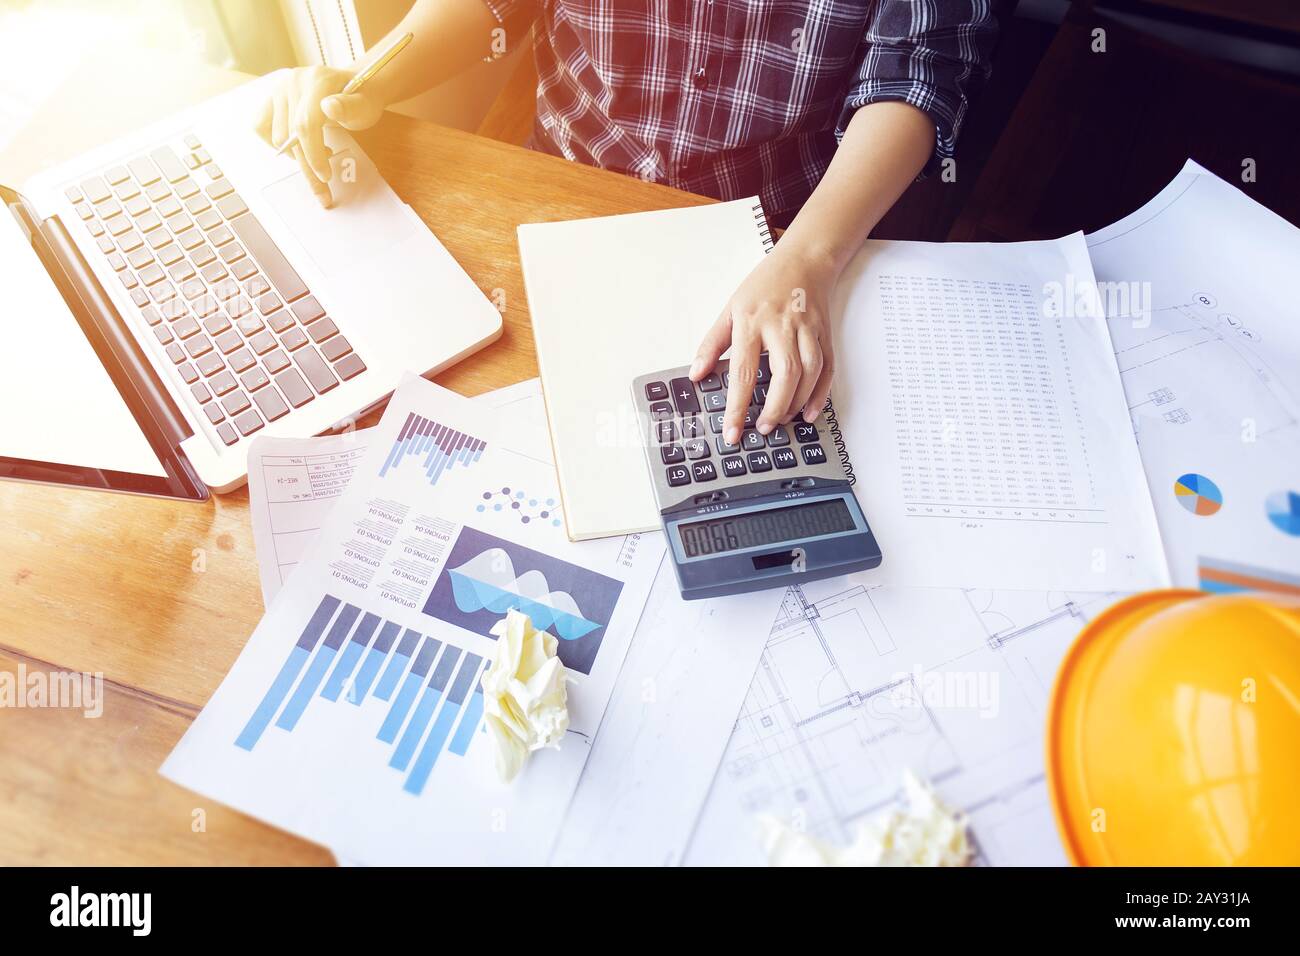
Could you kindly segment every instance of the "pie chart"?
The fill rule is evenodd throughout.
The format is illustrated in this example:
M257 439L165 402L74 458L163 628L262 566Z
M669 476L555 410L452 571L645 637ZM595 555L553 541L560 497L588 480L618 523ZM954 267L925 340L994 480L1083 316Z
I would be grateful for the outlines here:
M1210 479L1200 474L1189 473L1181 476L1174 484L1174 491L1178 501L1187 511L1200 516L1209 516L1218 512L1222 506L1223 498L1219 487Z
M1265 502L1265 510L1270 521L1281 531L1292 536L1300 536L1300 492L1283 490L1276 492L1268 496Z

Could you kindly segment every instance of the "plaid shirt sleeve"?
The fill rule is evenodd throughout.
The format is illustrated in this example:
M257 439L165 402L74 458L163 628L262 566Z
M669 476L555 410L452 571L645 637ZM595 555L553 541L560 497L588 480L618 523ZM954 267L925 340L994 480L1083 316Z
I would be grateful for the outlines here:
M851 83L835 132L841 138L856 110L870 102L903 101L928 113L936 128L936 146L924 172L932 172L942 158L951 157L971 98L989 75L991 55L998 28L989 0L878 0L864 40L866 52Z

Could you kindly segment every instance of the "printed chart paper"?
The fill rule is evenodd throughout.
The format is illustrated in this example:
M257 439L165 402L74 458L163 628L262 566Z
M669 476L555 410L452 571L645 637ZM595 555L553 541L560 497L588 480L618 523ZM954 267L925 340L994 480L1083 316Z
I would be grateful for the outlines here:
M1300 306L1292 289L1300 252L1300 230L1191 161L1169 185L1135 213L1087 238L1097 277L1107 290L1107 320L1169 564L1176 585L1223 592L1253 589L1300 594Z
M1083 236L1079 234L1050 242L955 244L869 241L844 273L836 292L837 354L843 370L835 383L835 403L845 444L857 474L856 493L885 557L872 582L904 586L1128 591L1167 585L1169 578Z
M316 543L287 580L222 685L161 769L171 780L334 849L348 859L367 864L544 863L571 799L661 559L662 540L634 535L574 545L564 535L552 468L504 446L483 408L413 376L397 390L346 490L326 516ZM559 637L559 656L573 672L569 692L571 726L560 750L539 752L512 785L498 783L482 722L481 674L495 647L488 629L513 606Z

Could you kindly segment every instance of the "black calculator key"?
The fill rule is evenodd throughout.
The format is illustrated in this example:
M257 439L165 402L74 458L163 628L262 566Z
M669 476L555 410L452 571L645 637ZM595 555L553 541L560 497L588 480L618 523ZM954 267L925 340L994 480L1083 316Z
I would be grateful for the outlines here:
M696 461L691 466L693 477L696 482L702 482L716 480L717 474L713 461Z
M748 459L750 470L756 473L771 470L772 466L771 458L767 452L753 452L748 455Z
M826 462L826 455L823 447L819 444L810 444L802 446L801 450L805 464L812 465L818 465Z
M745 428L752 428L754 427L761 412L757 407L749 406L746 411L742 425Z
M699 438L703 436L703 427L698 417L692 416L681 421L681 434L684 439L695 438Z
M796 422L794 425L794 432L796 440L801 444L817 441L819 436L816 428L814 424L805 422Z
M659 401L652 404L650 408L651 419L656 420L674 417L675 413L671 404L665 401Z
M704 393L715 392L721 390L723 386L721 376L715 372L704 377L698 384L699 389Z
M674 441L677 437L676 424L672 421L657 422L655 428L656 440L661 444Z
M764 439L762 435L756 431L752 430L748 430L743 433L741 444L745 451L755 451L764 448Z
M691 483L690 474L687 468L682 465L666 468L666 476L669 486L674 487ZM703 463L708 465L712 467L711 463Z
M725 477L737 477L746 474L747 469L744 460L738 456L730 456L722 459L722 469Z
M789 445L790 441L789 432L783 427L774 428L767 437L767 442L769 446L775 448Z
M681 445L677 444L670 445L665 445L661 447L661 457L664 464L675 464L685 461L685 454Z
M776 468L781 469L788 469L796 466L798 462L797 457L792 449L788 448L776 448L771 453L772 460Z
M755 388L753 396L753 404L760 407L765 405L768 389L766 385L760 385Z
M759 359L759 365L755 377L756 383L763 384L769 382L771 378L770 362L768 353L761 353Z
M740 450L739 444L733 444L726 442L722 435L716 436L716 442L719 453L725 455L734 453Z
M709 413L708 418L710 431L716 434L720 434L723 429L724 413L719 412L715 413Z
M726 393L721 391L715 391L704 393L704 409L710 412L721 411L725 409L726 405Z
M645 385L645 393L647 400L654 402L666 400L668 397L668 389L664 382L656 381Z
M673 401L680 416L685 416L697 413L701 410L693 384L689 378L673 378L670 383Z
M710 451L709 446L706 440L699 438L684 441L683 446L687 457L693 460L704 459L710 457Z

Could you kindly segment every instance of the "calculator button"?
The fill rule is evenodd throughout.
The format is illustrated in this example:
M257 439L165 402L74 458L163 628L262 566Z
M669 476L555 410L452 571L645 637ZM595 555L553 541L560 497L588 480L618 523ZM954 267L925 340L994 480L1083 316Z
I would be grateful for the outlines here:
M710 450L707 441L703 439L697 438L684 441L683 446L687 457L693 460L703 459L710 457Z
M755 377L756 383L762 384L770 381L771 377L770 362L768 353L761 353L759 359L759 365Z
M726 406L726 393L721 391L715 391L704 393L704 409L709 412L720 411L724 410Z
M801 444L816 441L819 436L816 428L814 424L805 422L796 422L794 425L794 432L796 440Z
M768 389L766 385L760 385L755 388L753 396L753 404L760 407L765 405Z
M761 412L761 410L751 405L746 411L742 425L745 428L752 428L754 427Z
M704 377L698 384L700 390L706 393L719 391L723 388L721 377L718 373L714 372Z
M750 470L756 473L771 470L772 466L771 458L767 452L753 452L748 455L748 459Z
M710 431L715 434L719 434L723 431L724 412L710 413L708 417Z
M718 435L716 439L716 443L719 453L725 455L734 453L740 450L739 444L733 444L726 442L722 435Z
M699 438L703 436L703 427L698 417L692 416L681 421L681 434L684 439L695 438Z
M692 474L696 482L710 481L716 479L717 475L713 461L696 461L691 466Z
M675 423L671 421L663 421L656 424L655 428L656 440L661 444L671 442L675 440L677 436L676 427Z
M679 465L665 469L668 485L674 487L691 483L690 474L685 466ZM709 465L711 468L711 463L704 463Z
M650 407L650 414L652 419L657 420L674 417L675 414L672 405L666 401L654 402Z
M668 389L664 382L658 381L645 384L645 392L646 398L652 402L666 400L668 397Z
M722 458L722 469L725 477L736 477L744 475L747 470L743 459L737 456Z
M805 464L812 465L822 464L826 462L826 455L823 448L820 444L810 444L802 446L801 450Z
M670 383L672 392L672 398L679 414L683 417L700 412L700 407L693 384L689 378L673 378Z
M779 427L774 429L767 437L767 442L770 447L780 447L789 445L790 441L789 434L784 427Z
M661 447L661 457L664 464L674 464L679 463L685 460L685 455L682 446L677 444L666 445Z
M764 437L756 431L752 430L748 430L743 433L741 444L745 451L754 451L764 448Z
M777 469L787 469L796 466L798 460L793 450L789 448L778 448L771 452L772 461Z

